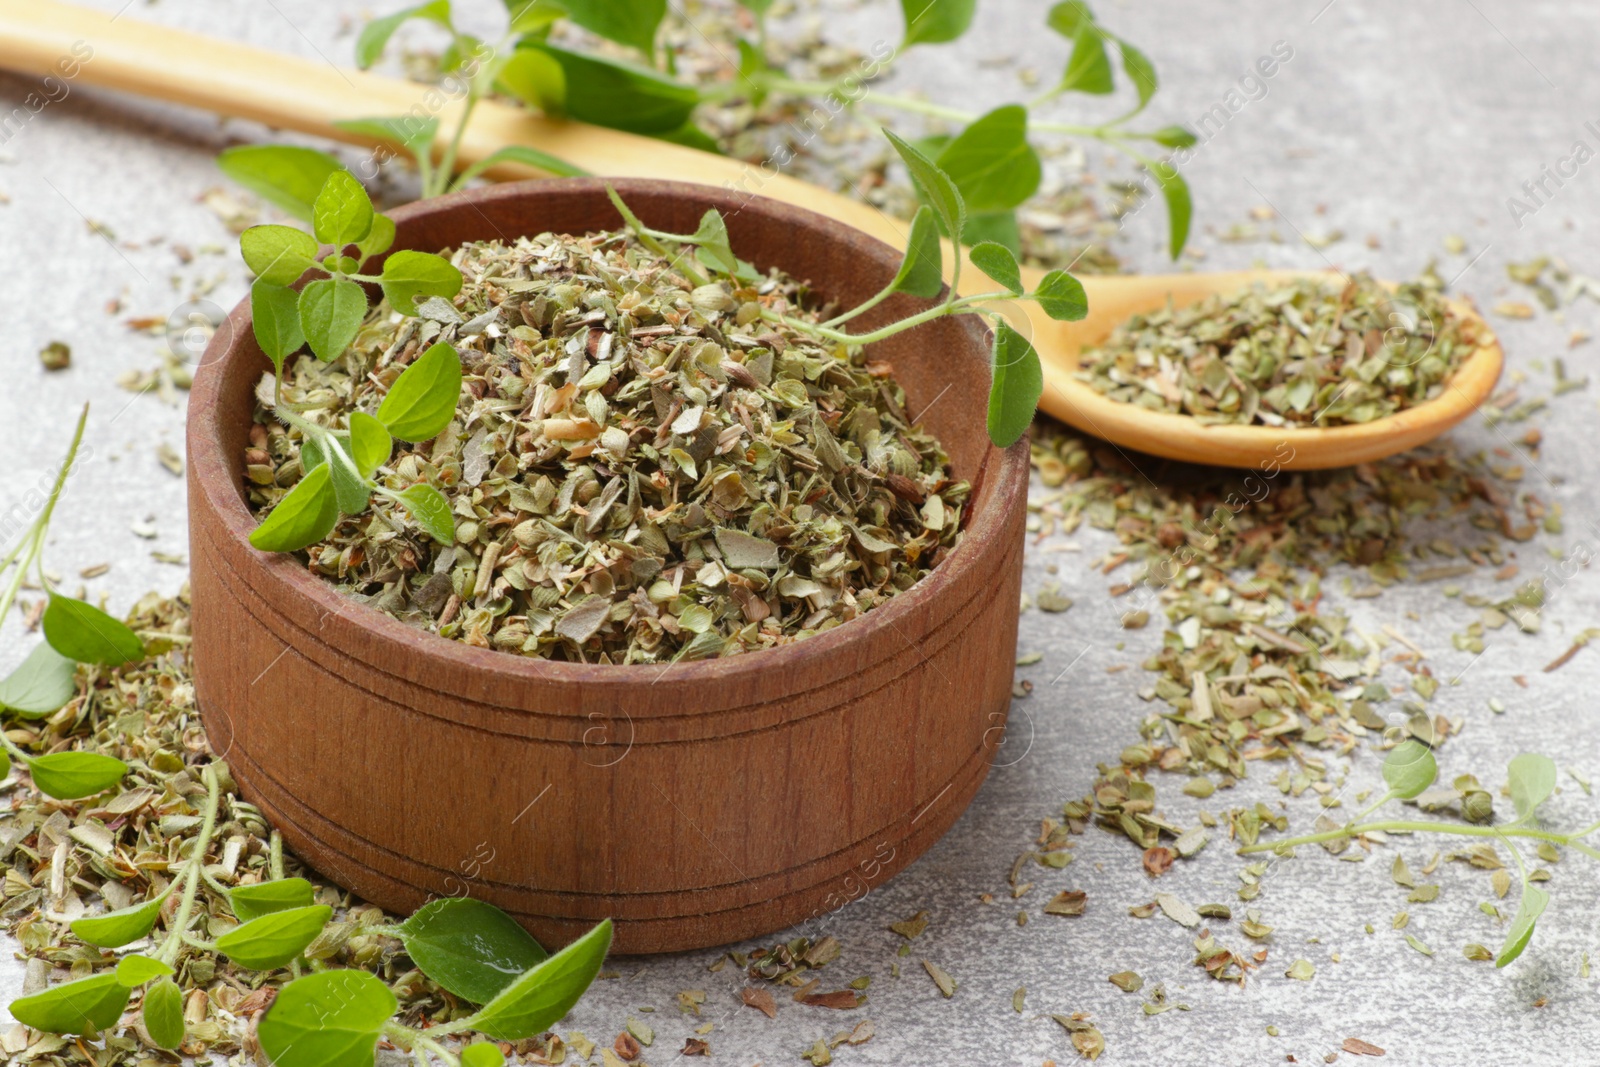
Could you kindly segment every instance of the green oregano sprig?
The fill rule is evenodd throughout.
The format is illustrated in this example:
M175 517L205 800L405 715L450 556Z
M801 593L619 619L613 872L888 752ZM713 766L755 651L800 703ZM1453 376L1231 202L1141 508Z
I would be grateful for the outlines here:
M363 282L378 284L392 307L401 314L417 315L417 300L452 298L462 287L462 274L442 256L404 249L388 254L378 275L359 273L367 260L388 251L396 232L392 220L374 211L364 187L344 169L328 173L312 205L313 236L283 224L254 226L241 234L241 252L257 278L250 289L254 338L274 366L274 415L302 432L303 477L250 536L251 544L265 551L294 551L326 538L342 515L363 514L374 493L404 506L427 534L448 545L454 539L454 521L444 494L424 481L396 490L374 479L392 453L394 439L423 442L442 432L454 414L462 380L459 357L447 343L432 346L396 379L377 413L353 412L342 430L323 426L283 401L281 387L286 359L305 346L326 363L340 357L359 331L370 307ZM290 286L308 272L326 274L305 283L298 293ZM319 260L318 241L334 248Z
M34 520L23 530L17 542L0 555L0 576L12 569L0 594L0 622L7 616L30 573L49 598L40 622L45 638L11 673L0 679L0 712L23 719L39 719L56 711L73 698L77 690L76 672L79 663L111 667L143 657L145 650L142 638L123 623L87 602L58 593L43 566L42 555L50 523L68 477L74 470L90 410L86 404L80 415L69 450ZM120 780L129 768L120 760L94 752L64 751L38 756L30 755L0 730L0 781L9 775L13 760L27 767L37 789L58 800L77 800L100 794Z
M136 989L144 988L139 1014L150 1045L176 1051L185 1041L182 993L173 979L187 951L214 952L249 970L272 971L289 966L297 977L285 984L257 1027L261 1046L275 1067L373 1067L380 1038L410 1052L425 1067L430 1052L449 1067L500 1067L505 1059L493 1044L468 1045L459 1056L437 1039L442 1036L480 1032L497 1040L514 1041L535 1036L566 1014L596 977L611 940L611 923L605 920L561 952L551 955L499 908L470 898L450 897L432 901L399 926L369 928L371 932L398 938L421 972L458 997L483 1006L476 1012L425 1033L395 1020L399 1000L382 980L364 970L328 969L303 955L332 919L332 908L315 903L313 887L304 879L283 877L280 839L274 834L270 881L228 889L216 883L204 867L218 823L223 765L209 764L200 772L207 793L200 828L165 892L137 905L71 922L72 933L89 946L118 949L151 937L171 895L179 895L158 945L148 952L128 952L103 971L20 998L9 1006L14 1019L52 1033L90 1035L116 1027ZM221 898L240 923L211 942L196 934L199 898L208 891Z
M1521 878L1521 898L1501 949L1494 957L1497 967L1504 967L1521 955L1532 937L1537 922L1549 903L1549 894L1535 883L1514 838L1569 848L1600 861L1600 851L1582 840L1600 830L1600 821L1568 834L1540 828L1536 811L1553 792L1558 778L1555 762L1543 755L1524 752L1508 763L1508 786L1517 818L1503 825L1468 825L1439 821L1393 819L1365 821L1373 811L1393 801L1418 798L1435 782L1439 770L1431 749L1420 741L1406 740L1388 752L1382 772L1389 789L1375 802L1344 826L1306 835L1241 847L1241 855L1269 851L1286 856L1295 846L1353 839L1368 833L1435 833L1500 840L1508 849ZM1464 813L1480 823L1492 817L1492 810Z
M1066 271L1049 271L1032 293L1024 290L1019 265L1010 250L996 242L981 242L969 251L974 264L1006 288L963 297L953 289L960 281L961 258L953 264L951 288L936 305L865 333L851 333L839 327L898 292L926 298L937 296L943 287L943 253L938 231L959 232L966 213L964 197L950 176L915 147L885 130L930 203L918 211L900 267L886 286L856 307L819 324L763 308L762 317L793 330L834 343L854 347L880 341L927 322L952 315L981 314L990 319L993 335L991 384L987 415L987 431L996 447L1007 448L1027 432L1043 389L1042 367L1033 345L1001 316L983 305L1016 299L1032 300L1057 321L1079 321L1087 313L1087 299L1081 283ZM695 234L677 235L655 230L642 223L612 188L609 196L634 234L653 251L669 255L668 243L694 248L694 255L679 255L673 264L698 286L717 274L743 284L759 276L732 252L724 219L713 209L706 212Z

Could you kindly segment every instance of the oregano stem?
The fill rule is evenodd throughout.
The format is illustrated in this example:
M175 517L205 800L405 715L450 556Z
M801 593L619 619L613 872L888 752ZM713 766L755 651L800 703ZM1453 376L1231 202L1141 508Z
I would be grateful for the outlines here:
M797 320L767 309L762 310L762 318L819 338L855 347L877 342L932 320L954 314L977 313L971 305L983 301L1013 297L1012 292L998 291L952 300L868 333L852 334Z
M1576 840L1581 834L1568 835L1526 828L1509 828L1461 826L1441 822L1396 820L1384 820L1369 823L1348 825L1341 828L1270 842L1261 842L1238 849L1240 855L1273 851L1353 837L1370 832L1437 832L1461 836L1502 838L1521 837L1550 842L1572 848L1596 859L1600 859L1600 852Z
M207 788L207 797L201 829L187 863L184 886L178 910L170 927L168 935L157 954L157 958L171 966L175 961L191 917L206 852L215 829L220 800L220 783L214 764L207 764L202 775Z

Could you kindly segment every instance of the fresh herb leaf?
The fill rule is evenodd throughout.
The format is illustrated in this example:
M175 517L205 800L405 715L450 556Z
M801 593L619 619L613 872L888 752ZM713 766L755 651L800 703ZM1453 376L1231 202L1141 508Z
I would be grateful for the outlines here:
M147 988L144 994L141 1009L141 1014L146 1032L152 1043L163 1049L176 1050L183 1042L185 1035L185 1023L183 1014L184 1000L182 992L171 978L164 977Z
M336 503L341 515L359 515L364 513L370 505L372 487L360 473L351 457L348 436L337 450L328 449L326 457Z
M703 216L692 239L699 247L699 259L707 266L719 272L730 276L738 273L739 261L732 251L729 234L724 220L716 209L708 209Z
M498 1046L489 1042L480 1042L462 1048L460 1057L462 1067L503 1067L505 1059Z
M136 988L155 978L171 975L175 973L171 966L160 960L137 953L133 953L123 957L119 960L114 972L117 981L128 989Z
M956 184L943 170L919 150L886 128L884 132L904 162L921 199L934 210L945 233L953 237L962 233L966 220L966 205Z
M454 417L461 387L462 375L460 359L455 349L447 343L440 342L432 346L397 378L379 407L376 417L393 436L408 442L421 442L437 436Z
M1437 764L1431 749L1419 741L1410 738L1391 750L1385 759L1382 771L1383 777L1391 792L1400 799L1412 799L1426 790L1437 778Z
M451 24L450 0L431 0L429 2L406 8L392 14L373 19L364 26L355 46L355 56L358 67L365 70L377 61L395 31L406 21L416 18L427 19L449 28Z
M0 681L0 706L24 718L38 717L55 711L68 702L76 693L76 661L61 654L46 641L35 646L21 664Z
M307 975L287 983L259 1022L258 1038L263 1052L275 1067L373 1067L377 1044L383 1027L398 1009L398 999L382 980L364 970L338 969Z
M1018 264L1010 250L995 242L983 242L972 247L969 254L973 264L991 279L1002 286L1014 295L1021 296L1024 291Z
M905 32L901 49L918 44L934 44L954 41L967 32L975 15L977 0L900 0L905 23Z
M78 662L115 666L141 658L145 655L143 643L126 625L84 601L63 596L51 591L42 624L46 640L60 654Z
M1516 756L1510 761L1508 767L1509 787L1513 803L1519 820L1526 820L1553 792L1557 782L1558 769L1549 757L1534 753L1524 753Z
M1030 341L1002 319L996 323L993 356L993 375L990 393L987 424L990 438L997 447L1006 448L1021 438L1028 430L1043 389L1042 369L1039 358Z
M436 899L415 913L397 929L406 951L423 973L451 993L475 1004L487 1004L521 975L547 959L547 953L516 921L497 907L470 897Z
M1047 17L1047 25L1069 40L1074 40L1081 28L1085 25L1094 23L1095 19L1088 5L1082 0L1064 0L1052 7Z
M259 550L270 552L284 552L295 551L324 539L337 523L339 514L336 500L330 481L330 467L326 464L313 469L285 495L249 537L250 543Z
M310 235L294 227L279 225L257 225L247 229L240 235L240 249L247 266L263 281L279 286L287 286L316 264L318 249L316 240Z
M1167 163L1158 163L1152 168L1168 210L1169 226L1169 256L1175 260L1183 250L1189 233L1193 208L1191 194L1186 181L1175 167Z
M386 258L380 278L383 291L393 309L406 316L416 316L416 297L431 297L452 298L460 291L463 281L460 271L440 256L411 250L400 250Z
M259 279L251 285L251 313L253 334L258 345L273 364L276 375L281 378L285 360L305 345L305 336L299 317L299 294L287 287Z
M1080 321L1086 316L1088 307L1087 295L1080 281L1064 271L1057 270L1046 273L1032 296L1051 319L1058 321Z
M88 944L105 948L117 948L147 936L153 928L163 903L170 892L170 886L167 890L147 901L98 916L77 919L70 924L73 934Z
M226 176L302 221L311 222L313 205L330 174L343 169L342 164L328 153L309 148L290 146L251 146L227 148L218 156L218 166Z
M425 482L418 482L396 495L404 503L414 520L436 541L444 545L452 545L455 541L455 524L448 500L438 489Z
M314 889L304 878L286 878L232 888L229 892L229 905L242 924L272 913L311 906L314 902Z
M115 1026L131 995L130 989L118 982L115 971L108 971L55 986L12 1002L8 1009L15 1020L35 1029L51 1033L89 1035Z
M334 121L333 126L377 141L399 144L420 160L429 152L437 136L440 121L434 116L418 117L407 116L379 117Z
M904 258L890 287L894 291L901 291L917 297L930 298L938 295L943 286L942 249L937 221L931 208L923 204L918 210L913 220Z
M1197 143L1197 136L1185 127L1177 125L1172 125L1158 129L1150 134L1150 139L1163 146L1175 148L1191 147Z
M378 419L362 411L355 411L349 417L349 431L352 457L362 478L370 478L377 469L389 460L393 447L393 441L389 432Z
M359 259L363 263L370 257L382 254L392 246L396 235L396 226L388 216L381 214L375 214L372 221L372 226L367 236L357 243Z
M356 282L341 278L325 278L310 282L301 290L298 300L298 310L301 327L313 353L324 362L330 362L340 356L354 339L367 312L366 291Z
M638 50L648 57L654 57L656 32L667 11L667 0L563 0L568 17L576 24L604 38Z
M1060 87L1064 91L1073 91L1099 95L1109 94L1114 91L1114 78L1106 47L1106 35L1094 22L1083 22L1074 36L1074 45Z
M538 1034L564 1017L594 980L609 948L612 935L612 923L608 918L570 945L527 971L507 986L477 1013L464 1022L464 1026L497 1040L516 1041Z
M330 245L338 251L365 238L370 231L374 212L368 195L361 183L346 170L338 170L329 175L313 206L313 231L317 240Z
M936 162L960 191L967 210L974 213L1005 211L1017 207L1037 191L1042 173L1039 157L1027 141L1027 110L1019 105L1006 105L988 113L973 122L941 151Z
M688 124L701 95L697 89L658 72L615 59L575 52L542 42L519 50L518 55L531 51L554 61L553 67L544 63L530 69L526 60L508 67L500 77L511 90L522 96L531 89L538 94L532 101L545 109L581 121L636 133L660 135L676 131Z
M65 751L32 758L27 761L36 788L50 797L61 800L75 800L95 796L116 784L128 771L128 765L119 759L93 752Z
M1503 968L1522 954L1533 935L1537 921L1549 903L1549 894L1535 885L1524 883L1517 911L1509 928L1505 942L1495 960L1496 968Z
M1146 106L1157 90L1159 85L1157 73L1153 64L1145 54L1126 41L1119 39L1118 43L1124 71L1136 87L1140 109Z
M239 965L254 970L268 970L285 965L297 958L325 927L332 914L332 909L324 904L272 912L247 922L219 938L216 949Z

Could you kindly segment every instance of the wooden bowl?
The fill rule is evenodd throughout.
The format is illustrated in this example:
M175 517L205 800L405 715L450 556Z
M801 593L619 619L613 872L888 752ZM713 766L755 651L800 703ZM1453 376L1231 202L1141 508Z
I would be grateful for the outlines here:
M837 629L780 649L665 667L587 665L526 658L468 646L412 628L344 597L291 555L259 553L246 542L255 524L241 487L254 384L270 365L253 340L246 300L215 337L190 393L188 437L195 683L205 728L244 791L310 865L366 899L403 914L436 896L469 894L505 908L547 944L565 943L603 917L614 918L619 953L665 952L736 941L825 916L907 865L950 827L977 792L1003 735L1013 679L1028 472L1027 442L1000 452L985 437L988 332L975 317L944 318L872 346L871 358L891 362L915 413L943 440L957 474L974 485L961 544L915 588ZM689 233L709 206L724 212L736 250L763 269L775 264L841 302L862 301L893 277L900 254L885 244L812 212L710 186L622 179L613 184L649 225ZM596 179L514 183L447 196L394 211L399 247L434 251L477 239L616 228L621 220ZM902 294L862 317L865 330L927 306Z

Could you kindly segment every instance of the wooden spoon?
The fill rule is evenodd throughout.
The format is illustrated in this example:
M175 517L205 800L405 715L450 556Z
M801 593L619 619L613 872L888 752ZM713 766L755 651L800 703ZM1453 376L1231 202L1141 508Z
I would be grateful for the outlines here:
M131 92L340 141L376 143L332 125L339 120L408 114L435 115L450 130L462 105L436 88L289 56L49 0L0 2L0 68L65 80L73 58L92 48L69 81ZM1238 290L1255 281L1291 278L1294 272L1257 272L1083 277L1091 315L1078 323L1055 323L1031 304L1020 305L1015 324L1032 338L1044 364L1045 388L1040 407L1063 421L1129 449L1187 461L1242 467L1327 468L1369 461L1412 448L1457 424L1488 397L1504 363L1500 346L1475 310L1457 301L1451 305L1459 315L1479 320L1480 348L1460 367L1440 397L1401 413L1360 425L1288 430L1262 426L1206 426L1187 416L1153 412L1108 399L1075 377L1082 347L1098 343L1129 314ZM544 118L518 107L488 100L479 103L459 147L459 162L468 165L509 144L528 144L601 175L674 179L722 185L818 211L903 248L909 226L869 205L757 165L608 129ZM508 163L487 172L495 179L533 178L539 171ZM979 291L985 276L968 262L963 266L963 292ZM1043 271L1025 267L1024 284L1036 285Z

